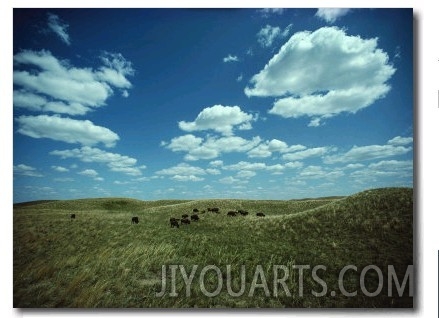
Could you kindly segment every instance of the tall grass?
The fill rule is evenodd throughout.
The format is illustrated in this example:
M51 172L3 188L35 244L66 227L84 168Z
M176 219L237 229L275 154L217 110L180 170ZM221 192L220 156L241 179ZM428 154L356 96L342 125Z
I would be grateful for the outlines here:
M362 267L373 264L381 268L386 279L388 265L394 266L401 281L408 264L413 264L413 212L412 189L400 188L369 190L346 198L334 198L282 201L236 200L157 201L142 201L118 198L56 201L14 207L14 307L56 307L105 308L152 307L156 308L209 307L413 307L413 299L406 290L403 296L388 297L386 291L375 297L368 297L360 293L355 297L347 297L338 292L338 274L343 267L350 264L357 266L358 272L350 271L344 284L347 290L360 290L359 277ZM236 292L241 286L240 266L245 265L245 292L239 297L232 297L224 284L220 293L214 297L207 297L199 282L201 268L214 264L221 272L222 279L227 276L227 265L231 266L231 287ZM155 296L161 289L163 264L168 270L166 274L168 285L171 277L169 265L182 265L188 274L196 264L197 270L188 298L186 286L178 269L175 286L177 296L169 296L169 290L161 297ZM324 265L327 269L318 274L327 283L328 293L320 298L312 294L323 289L311 276L309 271L304 277L301 296L298 270L291 270L296 265ZM200 221L178 229L169 227L169 218L191 213L193 209L205 210L209 207L220 207L220 213L199 213ZM276 298L273 294L274 270L278 264L290 269L287 283L292 295L287 295L281 287ZM266 295L263 287L254 288L253 296L249 296L255 272L259 265L263 269L270 294ZM203 280L206 291L214 291L219 284L215 271L209 271ZM378 279L372 270L367 277L367 286L371 291L377 289ZM249 210L249 216L226 217L227 210ZM131 218L134 214L140 218L140 224L131 224ZM256 218L255 212L265 212L266 218ZM76 220L70 220L69 213L76 213ZM387 291L387 279L382 290Z

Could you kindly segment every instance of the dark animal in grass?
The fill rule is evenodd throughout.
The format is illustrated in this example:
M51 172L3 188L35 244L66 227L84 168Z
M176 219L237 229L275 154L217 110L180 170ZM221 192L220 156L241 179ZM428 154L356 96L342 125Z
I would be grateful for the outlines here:
M190 219L194 221L198 221L199 220L199 216L195 214L193 215L191 215Z
M261 212L259 212L255 214L257 215L255 216L261 217L265 217L265 214Z
M171 229L172 227L176 227L179 228L179 224L178 222L179 220L175 218L171 217L170 220Z
M244 216L248 215L249 212L241 210L238 210L238 214L239 213Z
M183 214L182 217L184 219L188 218L190 216L187 214Z
M200 211L196 208L194 209L193 210L194 213L196 213Z
M182 224L187 224L187 225L191 223L189 219L183 218L185 219L181 219L181 224L184 225Z
M71 220L75 219L76 215L75 214L71 214L70 216Z
M139 218L137 217L132 217L132 224L138 224L139 222Z
M208 208L208 211L211 212L219 213L219 208Z
M229 211L227 214L227 216L237 216L238 212L234 211Z

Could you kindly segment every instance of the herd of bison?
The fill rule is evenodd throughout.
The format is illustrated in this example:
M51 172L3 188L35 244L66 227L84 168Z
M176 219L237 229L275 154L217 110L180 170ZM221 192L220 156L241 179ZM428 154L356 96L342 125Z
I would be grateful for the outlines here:
M181 215L181 218L172 217L169 219L171 228L179 228L180 225L188 225L192 222L196 222L200 220L199 219L198 213L205 214L206 210L201 211L201 212L197 209L193 209L192 215L185 214ZM236 211L228 211L226 216L233 217L240 215L246 216L250 213L241 209ZM133 216L131 220L131 224L139 224L139 216ZM206 212L219 213L219 208L208 208ZM257 212L255 216L261 217L265 217L265 214L261 212ZM72 220L76 218L76 214L71 214L70 217Z

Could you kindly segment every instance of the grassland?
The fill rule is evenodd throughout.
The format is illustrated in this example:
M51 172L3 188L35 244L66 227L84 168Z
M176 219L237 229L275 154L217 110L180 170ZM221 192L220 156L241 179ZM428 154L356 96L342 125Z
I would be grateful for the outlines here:
M393 288L393 296L388 295L388 265L393 265L401 284L408 265L413 264L413 188L384 188L366 191L346 197L278 201L262 200L177 200L143 201L121 198L115 198L33 202L14 206L14 236L13 240L14 262L14 307L39 307L121 308L142 307L165 308L200 307L204 308L221 307L271 307L349 307L413 307L413 298L406 287L401 297ZM220 269L222 278L227 276L227 265L231 265L231 287L235 292L245 285L245 291L239 298L229 294L225 284L217 296L210 297L204 293L200 282L200 270L206 265L214 265ZM183 265L189 274L193 265L199 266L188 294L181 275L176 276L175 289L176 295L169 292L157 297L162 288L162 265ZM169 217L178 217L195 209L203 210L209 207L220 207L220 213L199 213L200 221L178 228L170 228ZM278 295L274 295L274 270L278 264L290 270L286 283L290 294L280 287ZM383 290L372 298L363 293L360 285L362 269L372 264L382 270L383 281L381 285L377 271L371 270L362 278L368 291ZM358 291L357 295L349 297L340 292L339 273L347 265L355 265L357 270L349 270L344 276L343 286L348 292ZM203 279L204 289L214 291L219 283L215 271L210 271ZM249 292L258 264L266 276L260 277L251 296ZM240 209L250 211L248 216L226 217L227 211ZM321 282L311 276L311 270L318 265L325 265L317 272ZM240 269L244 264L246 272L245 284L241 285ZM308 265L300 282L298 265ZM268 283L269 295L261 286L262 277ZM131 224L131 216L139 216L140 224ZM264 212L266 217L255 217L256 212ZM167 270L166 276L168 283L173 276ZM76 213L76 219L70 220L70 213ZM326 292L321 281L325 282Z

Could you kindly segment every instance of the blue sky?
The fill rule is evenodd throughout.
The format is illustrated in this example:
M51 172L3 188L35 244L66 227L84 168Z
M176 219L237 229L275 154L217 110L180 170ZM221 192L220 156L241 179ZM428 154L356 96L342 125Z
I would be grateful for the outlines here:
M284 9L14 9L13 80L13 108L14 202L47 199L66 199L92 197L129 197L147 200L170 198L194 199L213 198L285 199L350 194L369 188L413 185L413 15L411 9Z

